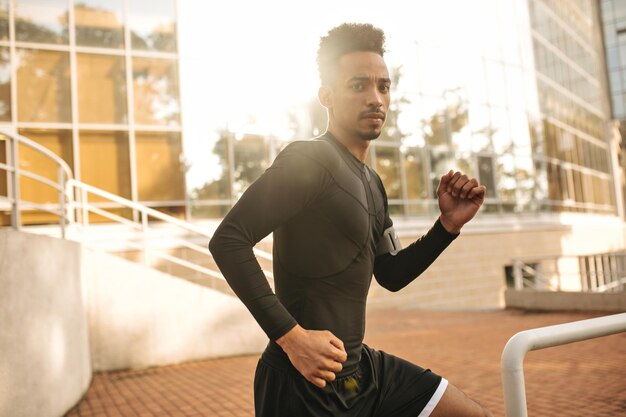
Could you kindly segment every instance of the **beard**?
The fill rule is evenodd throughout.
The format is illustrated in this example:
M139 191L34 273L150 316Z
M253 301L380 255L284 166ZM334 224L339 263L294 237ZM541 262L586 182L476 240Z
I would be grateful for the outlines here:
M358 135L361 140L367 141L371 141L376 139L381 135L382 131L371 131L369 132L358 132Z

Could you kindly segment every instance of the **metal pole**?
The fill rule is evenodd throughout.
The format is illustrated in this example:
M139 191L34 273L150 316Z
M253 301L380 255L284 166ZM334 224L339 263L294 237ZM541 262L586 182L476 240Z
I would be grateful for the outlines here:
M519 260L514 261L513 269L514 279L515 289L518 290L523 290L523 277L522 268L523 262Z
M11 136L11 162L13 170L11 180L13 198L12 203L12 227L18 231L21 227L21 216L19 204L21 199L20 192L20 178L18 142Z
M523 361L527 352L545 348L618 333L626 331L626 313L613 315L518 332L510 339L503 350L501 361L502 377L506 415L508 417L528 417L523 368Z
M142 226L143 244L143 262L145 266L150 267L150 263L148 245L148 239L147 235L148 229L148 214L145 210L140 211L141 217Z
M66 214L65 197L65 174L62 166L58 166L59 188L59 200L60 216L61 238L65 239Z

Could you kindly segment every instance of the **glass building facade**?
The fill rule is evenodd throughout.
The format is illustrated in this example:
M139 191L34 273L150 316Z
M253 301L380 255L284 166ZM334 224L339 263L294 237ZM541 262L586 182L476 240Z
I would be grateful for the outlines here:
M0 129L21 134L43 145L62 157L72 169L76 178L105 190L173 214L184 214L185 203L181 116L179 85L177 21L176 0L14 0L0 2ZM38 203L57 202L56 191L23 177L20 186L22 199ZM45 177L54 177L55 173L38 154L25 147L20 150L21 164ZM39 212L23 213L23 223L32 224L50 222L50 215Z
M391 109L383 135L373 143L368 160L384 181L394 216L432 216L438 213L435 191L440 175L455 167L477 177L489 188L484 213L576 212L615 215L617 211L607 128L610 117L597 2L593 0L560 1L554 0L484 0L469 2L448 0L411 5L411 14L402 2L391 2L387 19L375 11L345 12L384 28L387 34L387 61L393 80ZM223 115L209 135L197 135L200 151L187 157L189 164L188 190L194 217L222 217L243 190L267 168L278 151L289 141L311 137L324 131L326 122L325 110L316 103L313 86L308 97L281 108L280 92L274 90L270 115L264 105L248 109L244 104ZM335 20L306 25L305 17L295 12L293 19L304 27L292 30L313 31L318 37L344 17L340 9ZM314 68L315 44L302 42L300 47L308 46L308 65ZM262 76L280 89L294 88L288 81ZM279 64L303 74L307 69L287 60ZM298 46L279 43L288 56Z
M542 143L534 143L537 165L547 171L549 204L560 210L607 213L615 213L615 200L613 178L608 137L609 104L608 100L597 3L593 1L560 1L530 0L529 4L539 97L542 114Z
M620 134L622 138L626 136L626 2L618 0L600 0L601 21L603 28L603 39L611 101L611 113L613 118L618 121ZM621 140L619 156L619 162L622 172L626 172L626 143ZM622 176L621 184L623 196L626 196L626 179Z
M384 29L387 35L387 62L393 79L392 103L383 135L373 143L368 161L384 181L394 217L437 216L436 186L442 173L459 168L488 186L485 214L571 212L616 215L617 208L608 132L611 106L618 116L616 98L625 96L623 90L607 95L600 15L605 19L605 39L611 84L625 85L621 56L618 1L583 0L446 0L408 5L399 0L388 1L385 12L355 1L286 5L275 0L260 2L224 2L218 7L189 0L0 0L0 128L24 134L64 157L81 181L187 219L218 219L226 214L249 184L258 178L287 143L323 133L327 115L316 99L317 81L315 58L318 40L329 28L345 21L368 21ZM55 202L56 194L23 178L22 197L38 203ZM23 162L45 173L53 169L23 149ZM50 220L46 213L23 215L24 223L44 223ZM606 39L608 27L615 32L613 44ZM266 12L280 6L281 15Z

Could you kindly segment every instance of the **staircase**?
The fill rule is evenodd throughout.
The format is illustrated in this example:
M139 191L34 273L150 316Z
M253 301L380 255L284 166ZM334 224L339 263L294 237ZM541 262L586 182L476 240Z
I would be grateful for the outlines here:
M11 219L11 227L22 231L47 234L77 241L88 247L113 254L182 279L232 295L230 288L219 271L207 247L214 227L184 221L75 179L68 165L57 155L33 141L21 135L0 131L0 137L6 144L6 162L0 161L0 173L6 172L7 190L6 195L0 195L0 212ZM20 167L19 146L26 146L38 152L57 166L57 178L47 178ZM23 200L20 196L20 182L21 178L28 178L55 190L58 197L57 201L36 202ZM58 217L58 225L36 226L23 226L20 214L25 210L36 210L46 212ZM268 242L261 242L254 252L271 284L273 284L272 261Z

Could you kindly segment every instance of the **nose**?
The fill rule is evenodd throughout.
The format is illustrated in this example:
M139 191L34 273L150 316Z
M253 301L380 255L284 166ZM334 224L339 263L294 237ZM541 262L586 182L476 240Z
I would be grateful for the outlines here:
M377 108L375 109L381 108L384 106L384 102L382 96L382 95L378 89L374 87L374 88L371 89L370 93L367 98L367 103L368 107L373 108Z

